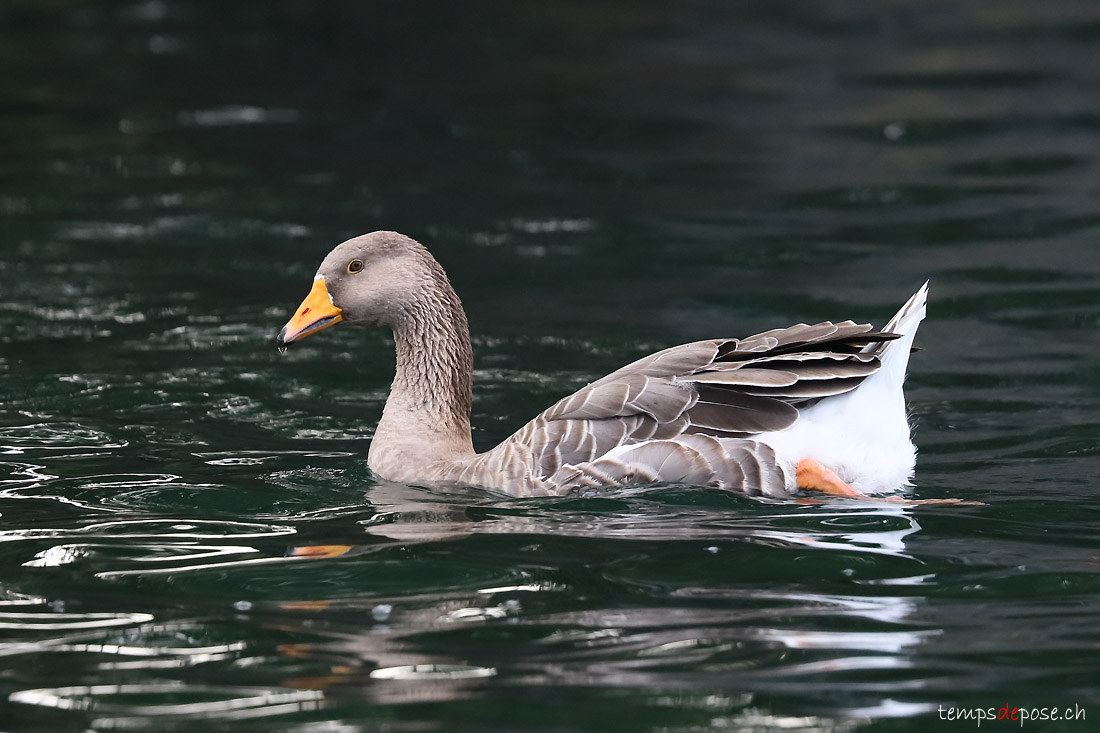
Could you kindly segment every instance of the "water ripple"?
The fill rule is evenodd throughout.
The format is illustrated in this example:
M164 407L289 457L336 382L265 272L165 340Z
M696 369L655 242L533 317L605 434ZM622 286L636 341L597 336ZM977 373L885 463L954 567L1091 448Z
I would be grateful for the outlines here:
M4 58L21 71L3 78L0 276L0 728L328 733L357 730L796 731L811 733L921 729L944 706L1100 704L1100 556L1096 541L1100 416L1098 223L1100 4L1089 0L978 2L794 3L633 3L628 14L605 3L476 3L388 3L383 23L366 3L249 2L135 0L128 3L20 3L4 14ZM881 324L902 296L930 277L933 291L907 385L920 453L913 498L978 498L984 507L772 503L686 485L524 501L472 490L440 491L378 482L363 460L393 375L389 335L339 327L279 356L271 344L326 248L366 226L411 227L448 268L475 330L475 444L490 446L563 395L628 362L675 343L843 317ZM334 105L316 105L320 77Z
M154 618L152 614L134 612L130 613L30 613L0 612L0 629L21 630L40 630L63 631L81 629L106 628L144 623L150 621Z
M224 520L182 519L137 519L92 523L73 529L22 529L0 532L0 541L45 538L59 538L92 536L119 539L159 538L164 539L196 539L268 537L295 533L293 527L276 525Z
M98 725L132 722L136 719L180 718L233 720L248 717L284 715L292 712L316 709L324 698L323 692L307 690L283 690L278 688L217 686L176 682L152 682L148 683L64 687L21 690L9 694L9 701L32 705L68 710L82 710L114 717L101 721ZM210 698L199 702L181 703L142 704L149 696Z
M496 670L492 668L461 665L433 664L424 664L420 665L409 665L393 667L380 667L370 672L371 679L416 681L425 680L450 680L473 679L489 677L496 675Z
M64 451L68 453L75 451L120 449L128 444L124 441L113 440L107 433L73 422L59 422L57 423L37 423L14 426L0 427L0 454L22 455L28 452L47 452Z

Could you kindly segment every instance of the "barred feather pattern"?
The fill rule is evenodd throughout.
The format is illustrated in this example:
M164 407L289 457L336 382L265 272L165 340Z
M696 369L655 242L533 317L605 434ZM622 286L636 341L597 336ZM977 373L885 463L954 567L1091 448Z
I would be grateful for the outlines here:
M769 331L744 339L705 340L671 348L636 361L560 400L496 447L465 462L453 478L464 483L492 486L522 496L556 494L617 485L655 482L703 485L777 498L788 497L796 488L794 479L778 462L770 446L752 439L755 434L786 429L798 419L799 410L823 398L851 391L880 367L880 351L896 334L873 330L871 325L847 322L805 324Z

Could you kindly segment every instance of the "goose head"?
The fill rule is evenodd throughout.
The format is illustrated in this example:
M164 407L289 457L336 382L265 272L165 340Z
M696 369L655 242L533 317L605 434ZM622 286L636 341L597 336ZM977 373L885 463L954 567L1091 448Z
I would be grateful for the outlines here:
M281 348L312 334L341 322L370 326L381 326L398 329L422 298L433 278L433 265L438 266L426 249L410 238L395 232L379 231L353 238L338 245L324 258L317 271L310 292L277 336L277 344Z

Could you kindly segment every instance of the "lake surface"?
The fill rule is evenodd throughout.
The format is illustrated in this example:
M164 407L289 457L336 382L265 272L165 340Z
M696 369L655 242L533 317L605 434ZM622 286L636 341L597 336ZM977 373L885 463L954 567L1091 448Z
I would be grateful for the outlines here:
M939 722L949 709L1070 708L1086 720L1024 723L1024 729L1088 730L1100 717L1100 4L1087 0L820 2L219 2L163 0L129 3L6 1L0 19L0 730L446 731L971 730L978 722ZM844 317L881 324L928 278L933 291L907 388L920 452L913 498L955 497L982 505L902 507L830 499L821 504L769 503L693 486L655 486L583 497L515 501L474 489L449 493L376 481L364 465L393 370L389 335L339 326L279 355L273 337L306 293L318 261L339 240L384 227L422 240L447 268L470 313L476 355L475 443L487 448L564 394L649 351L691 340Z

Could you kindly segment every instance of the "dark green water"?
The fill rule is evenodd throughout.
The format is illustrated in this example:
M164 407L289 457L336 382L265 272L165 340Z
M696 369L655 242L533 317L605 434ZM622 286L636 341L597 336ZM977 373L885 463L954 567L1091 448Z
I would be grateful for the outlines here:
M1090 730L1100 715L1100 4L1084 0L824 2L218 2L167 0L125 3L7 0L0 20L0 730L470 731L973 730L976 722L940 722L938 708L1081 707L1086 721L1024 725L1033 730ZM933 295L908 384L920 454L914 495L985 502L971 507L768 504L696 487L664 486L587 498L512 501L474 490L451 494L374 481L364 462L393 368L387 335L337 327L280 356L272 338L308 289L317 262L337 241L383 227L421 238L446 266L470 313L477 351L475 441L487 448L563 394L653 349L708 336L737 336L795 322L849 317L881 323L928 277ZM298 548L351 545L333 558Z

